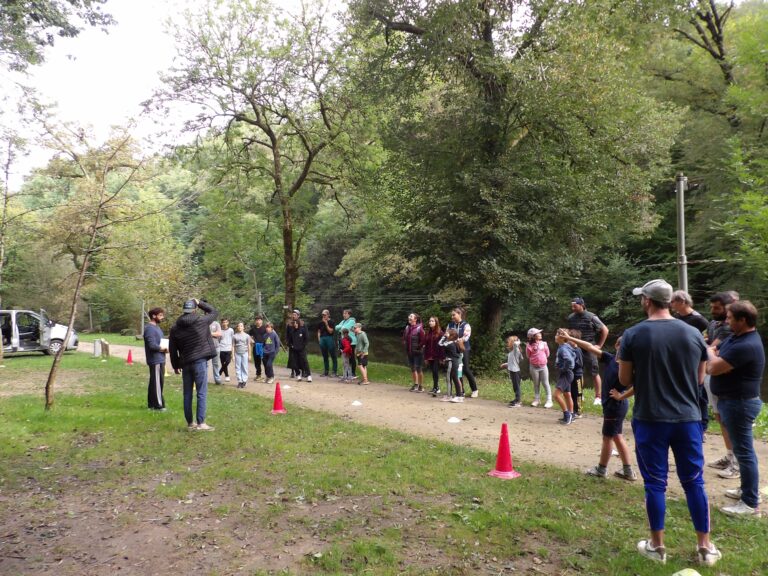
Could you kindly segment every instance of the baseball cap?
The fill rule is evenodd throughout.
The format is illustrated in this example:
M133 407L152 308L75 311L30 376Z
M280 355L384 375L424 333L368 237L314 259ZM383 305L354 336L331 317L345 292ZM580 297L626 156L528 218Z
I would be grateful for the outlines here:
M542 330L540 329L534 328L530 328L527 333L527 337L530 338L542 332Z
M652 300L664 303L670 303L672 299L673 289L671 285L662 279L655 279L648 282L641 287L634 288L632 292L636 297L642 295Z
M586 304L583 298L576 296L578 297L573 298L571 302L573 304L582 305L580 306L586 307Z
M300 316L300 310L298 309L293 309L293 311L292 312Z
M183 313L194 313L197 308L197 304L194 299L189 299L184 302L183 307Z

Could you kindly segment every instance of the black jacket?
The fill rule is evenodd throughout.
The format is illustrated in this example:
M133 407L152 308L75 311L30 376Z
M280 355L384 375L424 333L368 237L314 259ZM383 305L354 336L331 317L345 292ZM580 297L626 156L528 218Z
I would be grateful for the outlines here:
M198 315L194 313L182 314L176 321L170 331L169 342L169 354L172 367L176 370L201 360L207 360L217 356L216 348L210 330L210 325L218 316L218 311L205 302L199 302L198 307L204 311L206 315Z

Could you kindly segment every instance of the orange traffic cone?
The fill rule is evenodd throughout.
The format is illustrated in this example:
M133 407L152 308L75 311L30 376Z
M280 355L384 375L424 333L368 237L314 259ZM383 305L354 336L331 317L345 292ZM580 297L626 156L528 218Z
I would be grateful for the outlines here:
M502 425L495 469L489 472L488 475L504 479L511 479L519 477L521 475L514 470L513 466L509 441L507 423L503 423Z
M132 351L133 350L129 349L127 358L126 363L127 365L131 365L133 364L132 355Z
M279 380L276 383L274 398L273 408L271 412L273 414L283 414L287 413L287 412L283 405L281 390Z

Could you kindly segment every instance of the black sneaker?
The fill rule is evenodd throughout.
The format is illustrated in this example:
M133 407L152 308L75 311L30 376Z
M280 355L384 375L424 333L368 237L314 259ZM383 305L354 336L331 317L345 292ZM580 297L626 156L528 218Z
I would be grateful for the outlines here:
M440 389L438 388L434 388L431 390L431 394L436 397L437 396L440 394Z
M521 407L521 402L518 400L514 400L509 402L508 407Z

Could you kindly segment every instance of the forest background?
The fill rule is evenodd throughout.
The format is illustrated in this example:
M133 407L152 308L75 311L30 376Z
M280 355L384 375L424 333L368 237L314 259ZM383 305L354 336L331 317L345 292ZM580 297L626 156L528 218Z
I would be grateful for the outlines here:
M74 301L76 327L101 331L139 331L142 307L164 306L173 319L187 296L203 296L231 319L250 321L258 310L277 323L296 306L311 320L327 307L337 319L346 307L370 329L400 330L411 311L447 319L451 306L465 305L472 323L475 359L482 367L497 364L503 335L536 326L551 332L564 321L577 294L616 332L641 318L630 289L658 276L677 284L675 177L681 171L689 180L685 206L689 288L698 309L707 315L707 297L718 290L734 289L766 311L768 263L768 3L653 0L515 1L350 0L341 11L308 1L291 17L263 0L211 1L205 8L177 14L169 25L179 53L144 107L159 118L181 103L187 112L185 144L143 146L125 125L100 142L85 128L61 122L37 95L18 85L18 97L6 96L0 117L3 204L0 225L0 308L46 309L52 317L68 317ZM45 46L88 25L111 26L108 1L42 1L34 13L22 2L7 2L0 10L0 60L6 69L24 70L39 63ZM48 145L54 157L12 191L9 174L32 141Z

